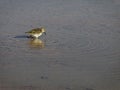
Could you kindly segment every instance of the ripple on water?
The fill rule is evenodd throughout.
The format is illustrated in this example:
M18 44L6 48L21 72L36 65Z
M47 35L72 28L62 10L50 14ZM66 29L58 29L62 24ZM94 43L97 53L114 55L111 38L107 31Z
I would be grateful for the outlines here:
M99 31L94 31L94 30L90 32L89 29L87 33L87 31L81 32L81 34L78 34L80 33L73 35L75 34L68 33L66 32L63 34L56 36L56 38L51 38L53 39L49 38L49 40L47 42L47 47L50 47L58 49L61 51L71 53L69 52L73 53L71 52L79 53L79 55L86 55L86 54L105 56L113 55L113 56L117 53L119 53L119 48L117 51L117 47L115 50L115 45L113 44L117 44L117 43L119 39L112 35L115 34L111 31L107 30L103 33L99 33Z

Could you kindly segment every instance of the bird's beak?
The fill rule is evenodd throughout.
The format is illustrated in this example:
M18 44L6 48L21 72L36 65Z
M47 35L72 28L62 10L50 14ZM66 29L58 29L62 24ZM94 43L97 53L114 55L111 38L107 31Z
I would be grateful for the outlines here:
M43 33L46 35L46 32Z

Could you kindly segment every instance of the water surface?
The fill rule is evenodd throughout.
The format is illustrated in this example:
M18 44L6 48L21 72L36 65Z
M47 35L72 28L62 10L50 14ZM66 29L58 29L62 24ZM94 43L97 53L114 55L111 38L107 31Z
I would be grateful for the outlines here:
M57 0L1 0L0 3L0 56L0 89L3 90L119 90L120 88L120 0ZM43 35L40 39L34 40L27 38L27 36L24 32L41 26L45 26L47 32L47 36Z

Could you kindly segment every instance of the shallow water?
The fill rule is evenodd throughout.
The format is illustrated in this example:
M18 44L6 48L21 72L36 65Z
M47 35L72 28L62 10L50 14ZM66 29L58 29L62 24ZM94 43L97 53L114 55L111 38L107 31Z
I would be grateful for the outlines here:
M0 89L3 90L119 90L120 88L120 1L118 0L58 0L12 0L1 0L0 3L0 56ZM46 37L44 34L40 39L33 40L29 39L24 32L28 31L32 29L40 26L45 26L47 33Z

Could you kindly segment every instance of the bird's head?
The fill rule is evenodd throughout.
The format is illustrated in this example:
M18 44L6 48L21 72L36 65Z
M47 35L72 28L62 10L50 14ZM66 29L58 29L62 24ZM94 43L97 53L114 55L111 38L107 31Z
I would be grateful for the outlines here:
M41 31L46 35L46 31L44 27L41 27Z

